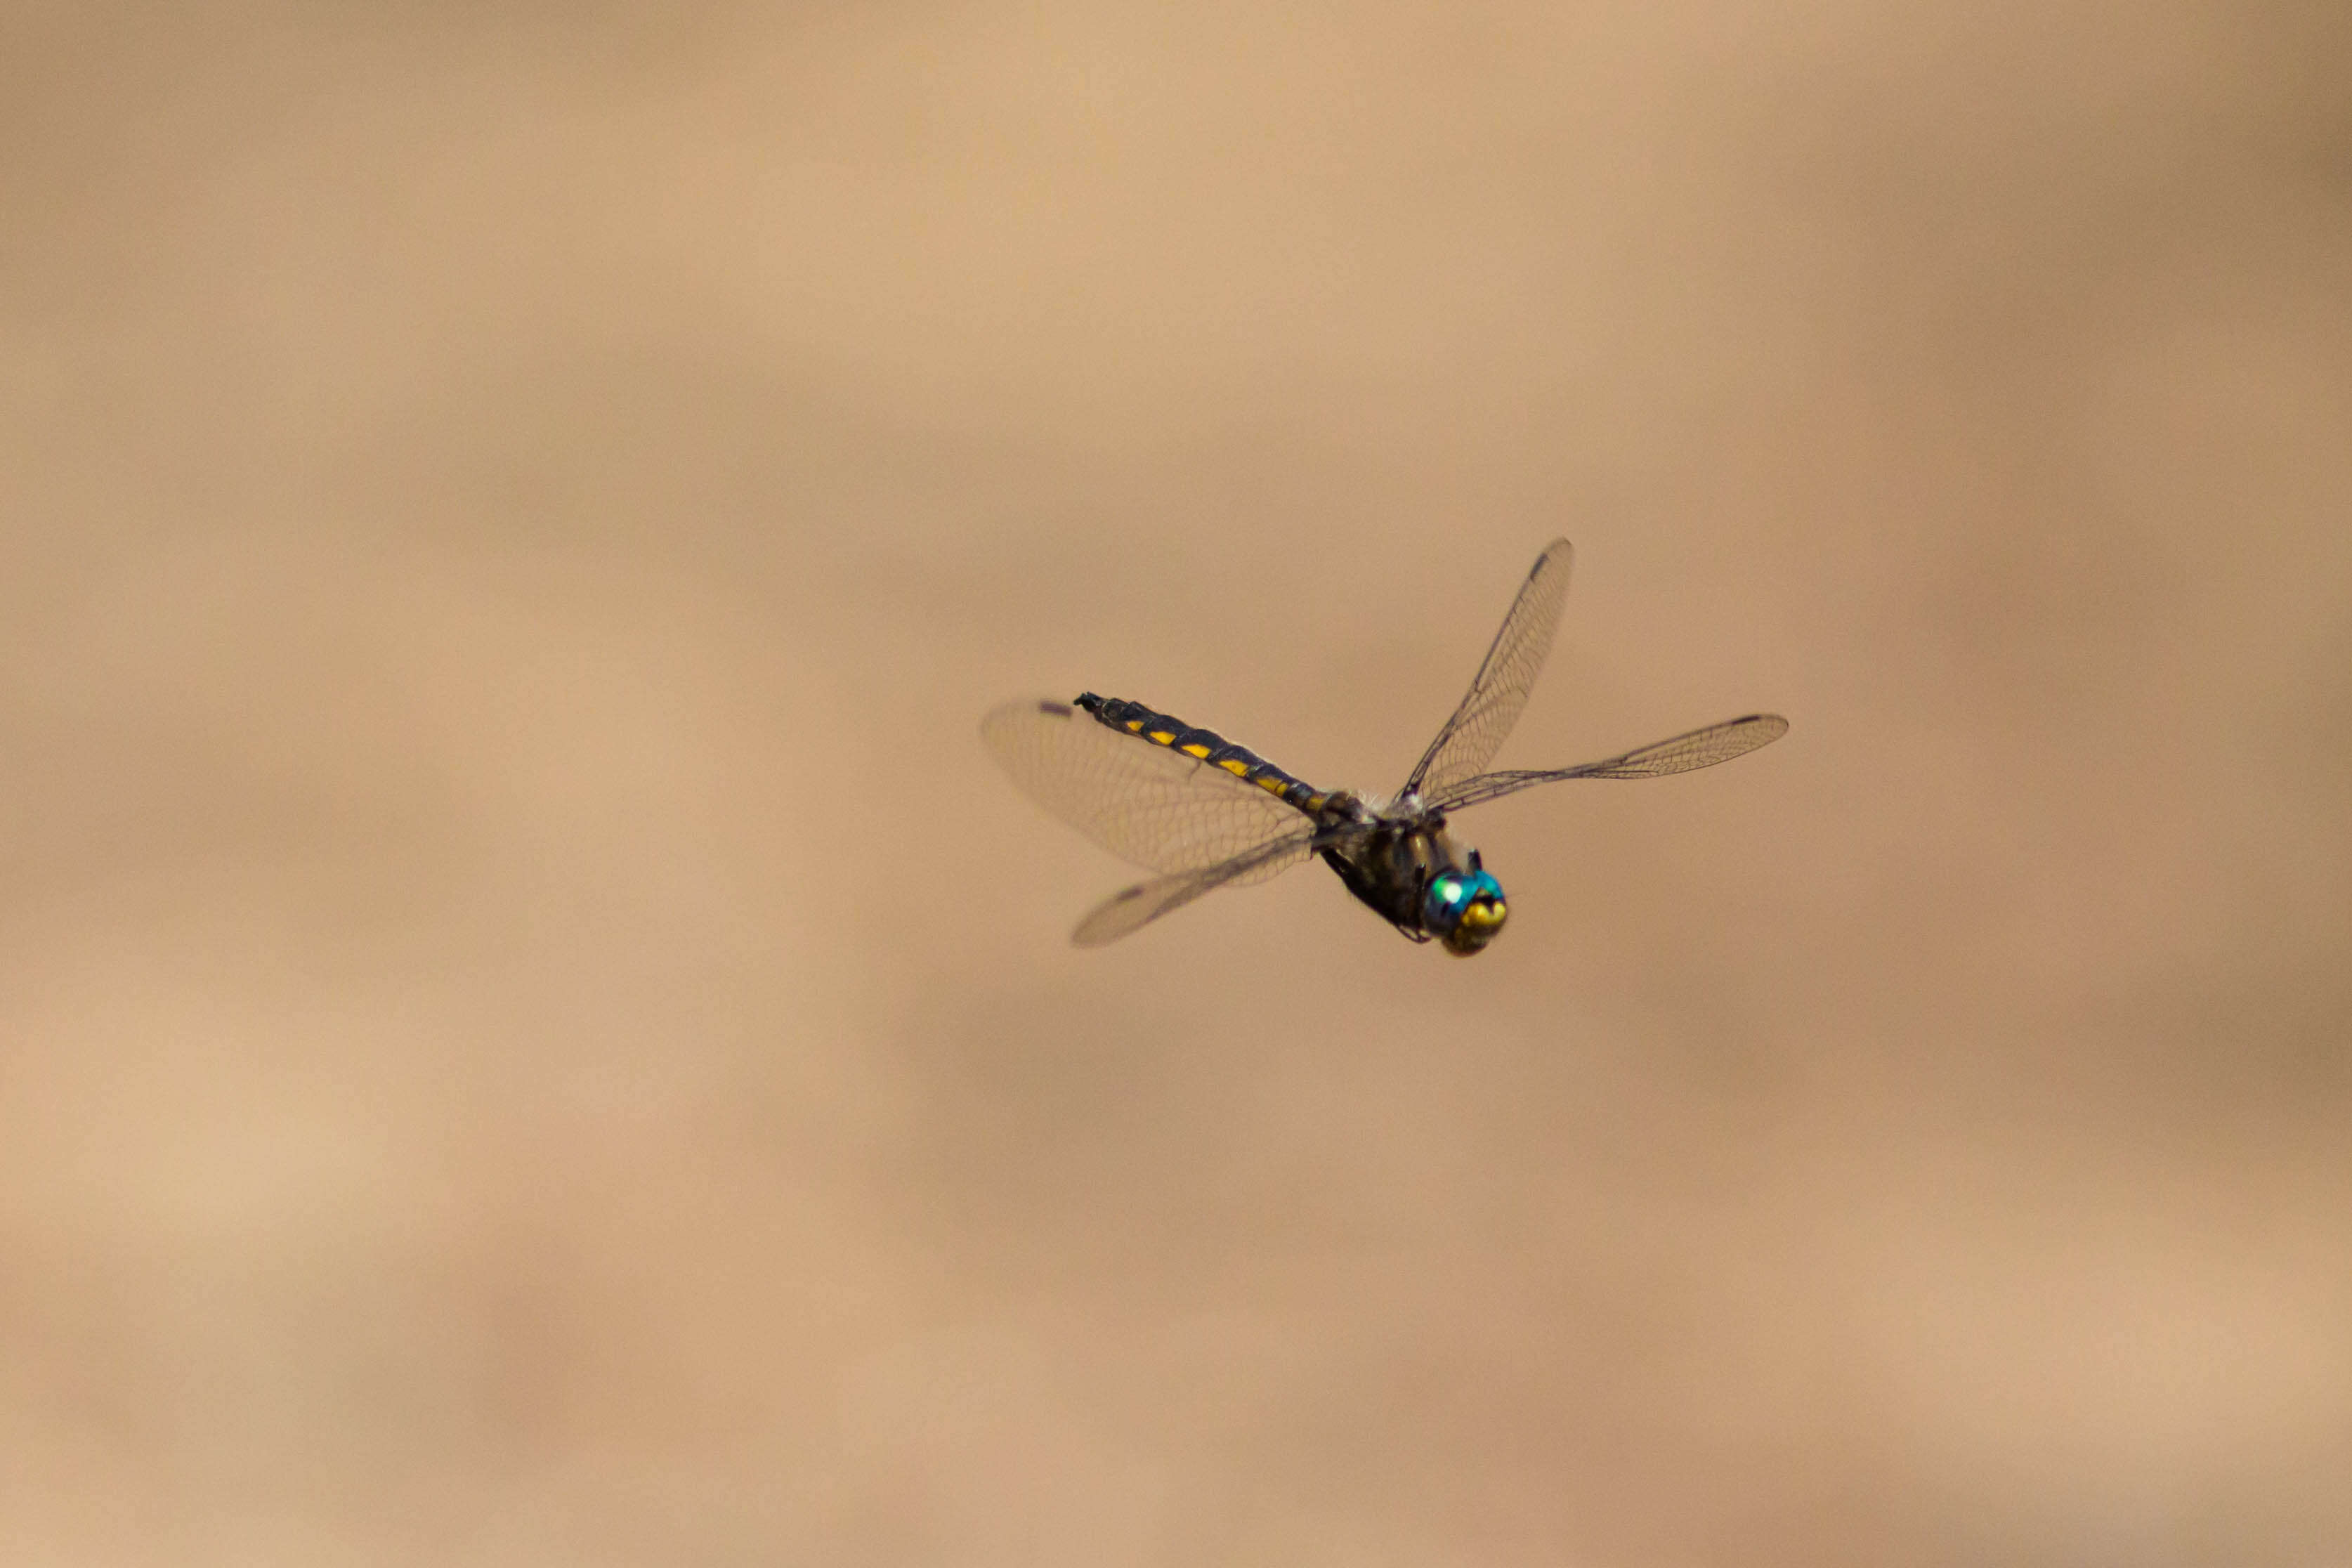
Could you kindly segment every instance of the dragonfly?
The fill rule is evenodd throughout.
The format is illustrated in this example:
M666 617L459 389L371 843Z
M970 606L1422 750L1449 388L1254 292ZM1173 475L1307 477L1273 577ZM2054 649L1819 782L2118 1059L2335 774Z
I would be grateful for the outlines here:
M1480 953L1502 930L1509 911L1500 883L1449 825L1454 813L1539 785L1568 780L1657 778L1710 767L1750 752L1787 733L1789 721L1774 713L1750 713L1600 760L1563 768L1486 771L1519 717L1554 643L1569 584L1574 548L1561 538L1547 546L1526 578L1466 692L1395 794L1317 789L1244 747L1139 702L1083 692L1070 701L1023 698L996 707L981 724L982 742L1011 779L1050 814L1154 877L1113 894L1085 916L1072 934L1078 947L1104 946L1214 890L1259 883L1312 858L1321 858L1352 895L1415 942L1435 942L1460 957Z

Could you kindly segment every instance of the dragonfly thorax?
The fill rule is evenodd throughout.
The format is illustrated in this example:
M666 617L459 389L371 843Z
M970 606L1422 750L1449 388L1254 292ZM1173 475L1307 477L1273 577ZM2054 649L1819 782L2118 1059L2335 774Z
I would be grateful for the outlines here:
M1402 831L1442 832L1446 823L1442 814L1433 810L1419 795L1409 792L1391 796L1374 792L1343 790L1328 795L1316 816L1326 828L1350 826L1365 828L1388 827Z
M1420 795L1409 791L1392 797L1375 794L1368 794L1360 797L1362 805L1371 817L1381 821L1402 824L1419 823L1427 817L1431 826L1442 827L1444 820L1432 812Z
M1412 796L1377 805L1355 796L1335 796L1325 809L1322 856L1353 895L1415 941L1437 940L1457 956L1476 953L1500 931L1508 911L1498 881L1484 869L1477 850L1457 842L1446 829L1444 817Z

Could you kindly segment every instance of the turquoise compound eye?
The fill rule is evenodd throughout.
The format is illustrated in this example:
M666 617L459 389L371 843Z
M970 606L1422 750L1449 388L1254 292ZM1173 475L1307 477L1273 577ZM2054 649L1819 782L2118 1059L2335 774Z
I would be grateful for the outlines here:
M1441 903L1450 906L1462 902L1468 896L1465 885L1457 879L1448 877L1439 879L1433 884L1432 894Z

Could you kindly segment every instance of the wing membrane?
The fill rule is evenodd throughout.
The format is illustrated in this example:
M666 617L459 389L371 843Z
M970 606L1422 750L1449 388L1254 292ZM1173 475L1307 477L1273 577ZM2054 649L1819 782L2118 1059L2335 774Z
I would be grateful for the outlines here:
M1092 910L1073 931L1073 944L1086 948L1105 945L1214 889L1244 885L1268 879L1308 858L1317 844L1316 830L1307 826L1212 867L1170 875L1123 889Z
M1573 552L1569 541L1559 538L1546 548L1532 568L1461 703L1433 741L1404 784L1404 793L1441 794L1478 773L1490 762L1516 723L1551 649L1569 584Z
M1129 863L1163 874L1192 872L1220 866L1274 839L1312 829L1303 814L1264 788L1244 782L1223 769L1106 727L1086 712L1053 700L1028 699L1006 703L989 713L980 727L983 742L1008 775L1048 812Z
M1429 798L1429 805L1441 811L1455 811L1542 784L1577 778L1630 779L1666 776L1711 766L1738 758L1786 734L1789 721L1776 714L1752 714L1680 735L1617 756L1559 770L1519 770L1493 773L1468 778Z

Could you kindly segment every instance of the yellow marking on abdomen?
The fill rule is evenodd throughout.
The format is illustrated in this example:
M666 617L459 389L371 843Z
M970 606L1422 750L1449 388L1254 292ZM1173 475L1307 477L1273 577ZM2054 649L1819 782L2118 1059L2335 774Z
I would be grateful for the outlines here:
M1210 753L1210 747L1200 743L1192 743L1179 748L1181 752L1200 759L1206 759Z
M1154 742L1166 746L1171 744L1174 739L1174 732L1166 731L1152 731L1146 737Z
M1245 775L1250 765L1240 758L1228 758L1219 764L1237 776ZM1205 749L1202 749L1198 754L1206 755Z
M1281 795L1287 786L1282 780L1271 774L1259 776L1255 782L1270 793Z

